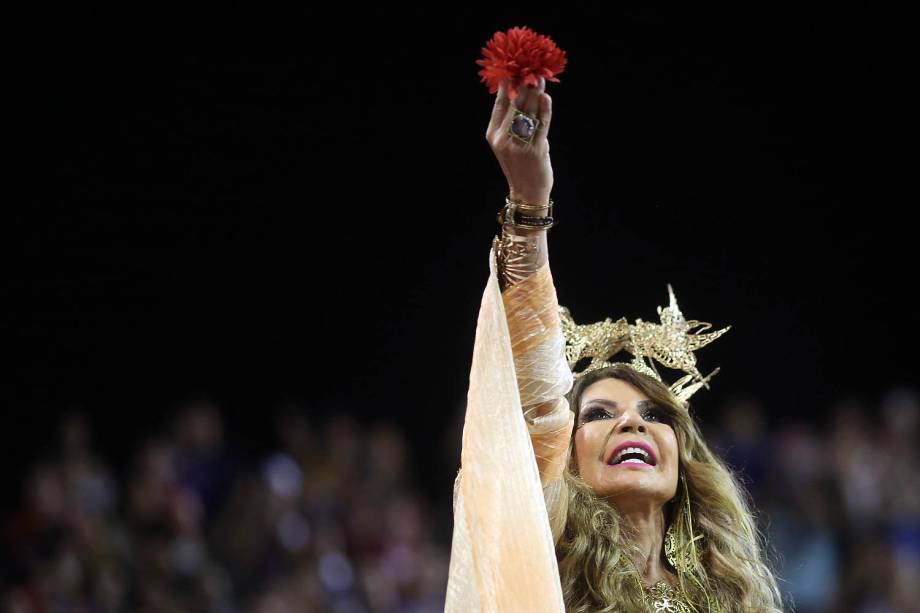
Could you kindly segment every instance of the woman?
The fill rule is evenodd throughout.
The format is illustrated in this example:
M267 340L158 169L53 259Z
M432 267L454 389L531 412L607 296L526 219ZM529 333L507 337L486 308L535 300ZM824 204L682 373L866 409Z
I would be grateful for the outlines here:
M499 217L503 229L490 258L491 274L480 309L463 440L462 468L455 484L455 522L446 610L452 611L779 611L782 603L775 581L764 560L755 523L739 482L707 447L689 413L686 399L709 380L696 370L692 352L725 331L704 335L687 334L697 323L684 320L671 293L671 306L661 310L662 325L611 322L579 327L559 309L549 269L546 235L552 224L552 174L547 137L553 108L542 77L537 87L523 89L513 104L507 97L505 83L499 88L486 137L509 183L509 197ZM669 387L662 383L648 355L690 374ZM607 361L619 348L634 354L629 364ZM572 370L582 357L592 357L591 366L579 372ZM665 347L653 347L657 335Z

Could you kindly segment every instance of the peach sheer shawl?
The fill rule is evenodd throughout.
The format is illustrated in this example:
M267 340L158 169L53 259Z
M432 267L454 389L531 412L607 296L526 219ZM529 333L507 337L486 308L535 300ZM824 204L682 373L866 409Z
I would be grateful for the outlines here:
M450 612L565 612L554 545L564 527L566 496L562 475L574 418L563 395L570 389L573 379L565 359L556 295L547 263L531 276L502 293L499 287L494 246L490 256L490 274L479 312L463 433L461 467L454 488L454 525L445 611Z

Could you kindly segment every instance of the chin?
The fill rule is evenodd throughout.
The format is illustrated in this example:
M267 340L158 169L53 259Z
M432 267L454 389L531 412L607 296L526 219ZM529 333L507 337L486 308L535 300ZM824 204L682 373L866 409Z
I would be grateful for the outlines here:
M652 483L641 475L620 475L615 481L605 480L591 485L597 496L612 501L618 499L628 499L633 500L637 498L644 499L666 501L673 497L673 492L669 495L662 483Z

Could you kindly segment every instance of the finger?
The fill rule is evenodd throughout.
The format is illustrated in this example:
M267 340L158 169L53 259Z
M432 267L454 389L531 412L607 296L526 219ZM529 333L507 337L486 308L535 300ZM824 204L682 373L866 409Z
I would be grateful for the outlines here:
M527 88L519 86L517 89L517 97L512 101L509 99L505 107L505 113L501 118L499 125L499 134L508 135L508 139L514 140L508 133L518 110L526 100L527 92ZM507 91L507 82L506 84L506 93Z
M510 102L507 95L507 81L503 80L500 84L496 97L490 121L490 126L500 126L508 112L510 106Z
M537 86L524 88L525 96L518 108L527 113L533 115L538 115L540 108L539 104L539 99L543 92L545 82L541 76Z
M507 137L509 139L513 140L509 133L510 128L516 114L516 107L514 103L510 103L505 114L501 119L498 129L500 134ZM520 100L519 96L518 100Z
M546 93L542 93L539 98L539 113L540 123L534 138L544 138L547 136L552 116L552 100L549 94Z

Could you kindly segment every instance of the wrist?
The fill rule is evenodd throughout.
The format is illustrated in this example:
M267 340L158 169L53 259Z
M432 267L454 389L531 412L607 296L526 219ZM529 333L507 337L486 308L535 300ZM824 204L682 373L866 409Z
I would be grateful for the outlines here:
M520 191L510 190L508 198L513 202L521 204L542 206L548 204L550 200L550 192L543 192L531 193ZM541 214L545 215L545 212Z
M555 223L553 216L553 202L550 198L546 204L537 205L512 201L509 195L506 199L506 205L498 214L497 219L504 229L511 227L515 229L545 231L550 229Z

